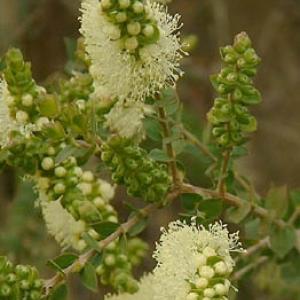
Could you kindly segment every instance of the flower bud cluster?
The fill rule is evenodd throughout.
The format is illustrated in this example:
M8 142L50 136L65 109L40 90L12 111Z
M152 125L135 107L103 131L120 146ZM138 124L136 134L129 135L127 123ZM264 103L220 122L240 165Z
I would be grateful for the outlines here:
M232 262L225 261L224 257L218 255L214 248L209 247L205 247L202 251L199 251L195 258L197 267L197 272L192 281L190 281L190 290L185 300L208 300L212 299L219 300L227 300L229 289L231 285L228 278L233 269Z
M8 85L9 97L6 101L10 111L10 116L20 124L35 123L33 122L37 117L38 113L36 104L37 98L39 92L35 83L33 79L32 80L31 68L29 63L24 62L22 53L17 49L10 49L6 55L6 60L5 79Z
M115 210L109 202L114 197L114 188L108 183L100 179L97 179L91 171L84 171L78 165L75 157L70 157L59 163L54 162L57 153L55 147L50 147L47 154L42 159L40 165L40 170L35 177L37 184L37 189L47 195L49 201L53 201L60 199L62 206L72 215L75 220L81 220L83 225L81 233L88 232L90 236L97 240L99 236L97 232L91 228L88 224L106 221L113 222L118 222ZM83 241L78 242L83 246Z
M106 285L108 284L112 286L120 292L134 293L138 290L138 286L136 280L131 276L132 267L140 263L140 260L144 257L147 250L147 244L138 238L134 238L127 241L126 253L123 250L118 240L111 243L105 250L103 254L102 262L96 269L96 271L101 280L102 284Z
M13 300L17 299L28 300L40 300L42 297L42 288L43 284L41 279L39 279L39 275L37 270L33 267L29 266L21 265L14 266L6 257L0 257L0 299L7 300Z
M114 26L110 28L109 36L113 40L119 40L121 48L130 52L138 55L141 48L145 45L155 44L158 41L160 34L155 18L151 14L151 9L146 1L139 0L101 0L100 5L100 13L104 14Z
M170 188L171 181L165 165L160 164L149 158L147 152L138 146L132 144L130 140L114 137L108 141L108 143L104 144L102 148L102 159L108 166L112 172L112 177L115 182L119 184L124 184L127 188L127 193L132 196L141 197L148 202L158 202L162 200Z
M225 148L231 147L235 145L239 145L245 142L247 133L255 131L257 126L255 117L250 114L248 107L252 105L257 104L261 101L261 96L258 90L254 87L252 78L257 73L257 67L260 62L260 59L251 45L251 41L247 34L243 32L235 37L233 46L227 46L221 49L221 57L224 65L220 73L211 77L212 85L220 96L215 99L214 105L208 114L208 119L213 125L212 133L219 145Z

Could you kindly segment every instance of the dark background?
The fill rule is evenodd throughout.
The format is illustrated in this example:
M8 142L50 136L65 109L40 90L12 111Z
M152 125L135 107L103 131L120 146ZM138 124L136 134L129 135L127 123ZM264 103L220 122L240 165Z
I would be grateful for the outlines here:
M179 84L179 90L182 100L198 119L201 126L205 121L205 115L213 101L213 93L209 80L209 75L219 70L218 47L232 42L234 35L242 30L249 34L258 53L263 59L256 82L263 95L263 103L254 110L259 123L259 131L254 134L250 146L250 155L239 163L241 172L251 177L260 193L264 194L271 184L281 185L286 184L292 188L300 187L300 116L300 0L176 0L170 6L170 11L182 13L183 35L194 34L198 37L198 45L183 63L186 74ZM31 60L35 79L41 83L49 81L54 74L62 69L67 59L66 55L65 38L78 38L79 20L79 0L0 0L0 55L4 54L8 47L13 45L21 48L27 60ZM49 241L39 223L39 217L34 216L32 211L33 203L26 200L33 198L29 188L21 185L21 191L16 189L14 172L7 169L1 177L0 192L1 202L0 219L1 230L0 251L9 251L12 257L18 261L33 262L42 268L45 261L57 250L54 244ZM172 210L154 217L154 223L165 223L172 218ZM71 299L98 299L94 295L87 295L80 288ZM157 225L153 234L150 228L147 236L158 237ZM12 203L12 198L18 198L18 205ZM263 299L276 299L269 298L265 295Z

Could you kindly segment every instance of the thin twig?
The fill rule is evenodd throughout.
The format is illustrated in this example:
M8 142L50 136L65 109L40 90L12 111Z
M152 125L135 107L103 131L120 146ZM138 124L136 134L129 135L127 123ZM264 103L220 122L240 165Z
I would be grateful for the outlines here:
M176 163L176 154L172 144L172 140L168 140L165 144L166 144L166 147L167 153L170 159L169 165L173 180L175 186L178 186L181 182ZM163 131L164 138L170 138L171 136L171 132L169 124L165 110L162 106L158 106L158 114L160 119L160 123Z
M245 201L239 197L235 195L228 193L221 194L219 191L212 190L194 186L189 184L183 184L182 189L183 193L193 193L201 195L205 197L213 198L217 198L221 199L226 203L232 206L238 207L242 207ZM259 217L263 219L268 219L270 218L270 214L268 210L255 204L252 204L252 212ZM281 228L286 227L287 223L281 219L275 219L270 221L272 221L272 222Z
M266 237L247 249L243 254L242 257L248 257L255 253L263 248L267 247L269 243L269 237Z
M288 221L289 226L290 225L293 225L297 220L300 216L300 207L297 207L293 213Z
M223 157L222 165L221 169L217 186L217 191L222 195L224 195L226 191L226 183L225 185L227 170L228 172L228 167L231 153L231 149L228 149L224 152Z
M257 268L258 266L263 264L264 263L268 260L268 258L267 256L263 256L259 258L254 262L249 264L240 270L233 274L235 275L232 276L232 280L237 281L241 279L244 275L253 269Z
M256 243L248 248L240 255L236 257L235 261L236 263L245 258L247 258L254 254L260 250L268 246L269 242L269 237L265 237L265 238L260 240Z
M197 147L202 153L209 157L215 162L217 161L217 157L211 153L211 152L205 144L201 143L197 137L191 133L186 129L182 126L180 126L181 131L184 137Z

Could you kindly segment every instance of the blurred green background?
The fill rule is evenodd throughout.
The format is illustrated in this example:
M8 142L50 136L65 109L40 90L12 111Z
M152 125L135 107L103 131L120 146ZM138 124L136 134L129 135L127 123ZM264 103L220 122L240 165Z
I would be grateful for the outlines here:
M175 0L170 6L170 12L180 12L184 24L183 31L184 35L195 34L198 39L198 44L189 57L183 61L183 67L186 73L179 85L179 91L182 100L191 112L190 117L201 127L205 122L205 116L213 100L213 93L209 80L209 75L219 70L218 47L232 42L234 34L245 30L252 38L254 46L263 60L256 82L263 95L263 102L255 111L259 124L259 130L253 137L249 146L251 154L240 162L241 173L251 177L259 192L264 194L272 183L278 185L287 184L290 188L300 187L300 178L298 174L300 169L300 52L300 0ZM63 69L67 59L65 43L67 38L78 38L80 0L0 0L0 55L4 54L8 47L13 45L21 48L27 60L31 60L35 79L40 83L46 82ZM8 253L17 262L36 264L45 276L49 270L45 266L46 260L59 252L57 246L45 233L38 211L33 209L34 196L30 186L17 184L20 180L13 170L5 169L0 178L0 253ZM174 211L170 210L156 214L152 220L152 225L144 235L152 242L159 234L158 228L173 218ZM242 290L240 299L260 299L255 296L255 292L263 295L261 299L294 300L280 296L270 295L269 288L261 287L265 291L254 291L247 284ZM98 299L100 298L87 292L75 283L72 288L73 294L69 299ZM150 270L153 262L149 258L145 264L145 269ZM122 216L122 208L119 204Z

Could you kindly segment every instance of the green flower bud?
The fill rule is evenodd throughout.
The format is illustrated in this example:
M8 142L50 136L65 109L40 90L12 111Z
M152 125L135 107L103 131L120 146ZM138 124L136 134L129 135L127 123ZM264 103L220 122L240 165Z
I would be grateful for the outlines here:
M21 278L25 278L29 276L30 272L30 267L22 265L17 265L15 268L16 275Z
M101 5L104 10L109 9L112 5L112 4L111 0L101 0Z
M229 73L226 78L227 80L227 81L231 82L235 82L237 80L238 76L237 74L232 72L233 73Z
M29 290L30 288L30 282L27 280L21 280L19 286L20 284L20 288L23 290Z
M239 34L235 37L234 44L234 48L237 52L242 53L246 51L250 46L251 48L251 41L247 34L244 32L243 32Z
M10 286L6 284L1 284L0 289L0 296L5 297L11 296L10 295L12 292L12 290Z
M60 177L65 177L67 173L67 170L63 167L59 167L55 168L55 174L56 176L62 178Z
M130 35L138 35L141 31L141 24L138 22L129 22L131 23L127 24L127 30Z
M224 60L226 63L235 63L237 60L237 55L236 55L233 53L229 53L225 55Z
M58 102L58 99L53 95L46 95L40 100L39 104L39 108L40 112L43 116L50 117L55 117L58 113L59 115L60 110Z
M41 292L37 291L31 291L30 294L30 299L33 300L40 300L42 295Z
M31 107L33 104L33 96L30 94L26 94L22 96L22 105L26 107Z
M29 116L27 112L20 110L16 112L16 118L17 122L22 124L27 122L29 118Z
M57 194L63 194L65 192L66 188L66 186L62 183L57 183L54 187L54 192Z
M11 273L7 275L6 279L8 283L12 283L16 282L17 278L15 274L13 273Z
M129 7L130 5L130 0L118 0L120 8L124 9Z
M127 19L127 16L125 12L120 12L116 14L115 17L116 22L120 23L124 23Z
M146 37L150 37L154 35L155 31L154 27L152 26L154 25L148 24L144 27L143 32L143 33Z
M141 14L144 10L144 4L143 6L142 2L138 1L136 1L132 6L133 11L137 14Z
M131 51L133 51L138 48L139 44L139 43L136 37L131 37L126 39L124 44L126 49L126 50Z

